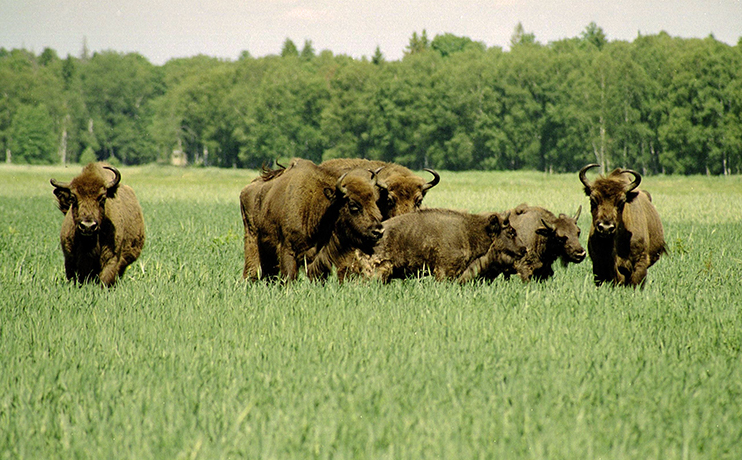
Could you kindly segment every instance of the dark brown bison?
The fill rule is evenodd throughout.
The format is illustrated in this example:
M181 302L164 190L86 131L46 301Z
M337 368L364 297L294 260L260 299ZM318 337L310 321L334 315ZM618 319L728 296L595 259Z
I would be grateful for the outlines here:
M551 212L543 208L529 206L524 203L515 208L510 218L510 223L516 230L527 249L527 254L515 263L516 271L524 281L532 279L539 280L545 280L554 275L553 264L558 258L565 266L569 263L581 263L587 254L579 241L581 231L577 224L582 207L578 208L574 218L561 213L558 217Z
M640 174L634 171L625 169L616 169L607 176L600 176L591 183L586 177L587 171L600 165L591 164L582 168L579 173L579 178L584 186L584 191L590 199L592 220L588 241L588 251L593 264L594 282L599 285L605 282L631 286L643 285L649 267L655 263L666 250L662 224L659 215L651 201L651 196L646 192L637 188L642 178Z
M383 220L420 209L424 197L430 189L439 183L440 177L436 171L426 168L425 170L433 175L433 179L427 183L423 178L416 175L406 167L393 163L363 159L333 159L321 163L320 167L329 171L334 175L338 176L354 169L362 169L379 170L379 180L386 184L387 192L380 195L379 208L382 213Z
M61 230L61 246L64 254L66 277L81 282L97 279L103 286L112 286L125 271L126 267L138 258L145 242L144 223L142 210L131 187L120 183L121 175L116 168L95 163L91 163L84 167L81 174L68 183L64 183L51 179L59 208L65 215ZM112 178L104 170L112 172Z
M384 222L384 234L375 247L371 257L359 262L360 270L364 274L386 282L393 278L401 278L428 270L437 280L456 279L460 282L466 282L486 273L492 277L512 266L516 260L525 254L525 249L509 222L509 215L492 212L476 214L444 209L426 209L418 212L400 215Z
M344 252L357 249L369 250L382 235L381 214L376 204L379 196L379 189L374 173L366 170L355 170L337 177L308 160L294 160L288 168L267 178L241 194L241 206L243 210L243 219L254 233L257 251L246 253L245 271L249 277L279 275L288 280L297 278L299 266L312 264L308 270L310 278L325 277L334 261L341 259ZM258 261L248 261L247 257L257 255Z

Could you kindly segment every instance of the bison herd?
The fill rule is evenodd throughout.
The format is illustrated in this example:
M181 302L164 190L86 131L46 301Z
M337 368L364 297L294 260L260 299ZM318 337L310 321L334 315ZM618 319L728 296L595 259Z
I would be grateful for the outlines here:
M325 279L335 271L341 281L350 276L385 281L427 273L439 280L466 281L516 275L524 281L548 279L555 274L552 265L558 258L564 265L582 262L589 253L595 282L642 287L648 270L666 250L662 225L649 193L638 189L642 175L632 170L620 169L588 181L587 172L599 166L591 163L580 170L578 176L590 201L592 218L586 251L579 242L581 205L572 217L525 204L506 211L474 213L447 209L423 209L422 202L426 194L441 181L439 174L432 169L424 169L433 177L428 180L397 164L360 159L338 159L316 164L306 159L293 159L288 166L263 167L260 175L240 191L240 206L244 229L244 279L276 278L287 281L296 279L302 269L310 280ZM91 162L69 184L51 180L60 211L64 214L60 243L64 254L66 278L78 282L95 281L110 287L139 256L145 242L143 213L131 187L121 184L121 174L115 167Z

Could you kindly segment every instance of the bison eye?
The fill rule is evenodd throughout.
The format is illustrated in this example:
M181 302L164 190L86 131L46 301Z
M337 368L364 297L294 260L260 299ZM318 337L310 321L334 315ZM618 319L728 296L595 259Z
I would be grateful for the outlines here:
M361 206L358 203L354 202L349 202L348 207L349 211L353 214L357 214L361 210Z

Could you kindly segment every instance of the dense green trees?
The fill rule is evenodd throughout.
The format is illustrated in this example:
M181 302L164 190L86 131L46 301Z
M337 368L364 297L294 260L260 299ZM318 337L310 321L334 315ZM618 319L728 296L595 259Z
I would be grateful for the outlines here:
M574 171L588 162L599 162L606 167L629 166L645 172L729 174L742 172L742 45L729 46L714 39L679 39L667 35L639 36L632 42L608 41L602 29L592 22L578 37L542 45L519 24L506 51L448 33L429 39L425 31L413 33L402 60L386 61L380 49L368 60L317 52L308 39L301 50L288 38L279 54L255 59L246 51L234 62L201 56L174 60L157 67L138 54L107 52L62 59L50 48L37 55L24 50L0 50L0 146L8 161L38 163L80 160L81 155L130 164L169 160L173 151L181 151L189 163L234 167L258 167L261 163L298 156L318 161L340 157L363 157L398 162L416 168L427 166L442 169L535 169L547 171Z

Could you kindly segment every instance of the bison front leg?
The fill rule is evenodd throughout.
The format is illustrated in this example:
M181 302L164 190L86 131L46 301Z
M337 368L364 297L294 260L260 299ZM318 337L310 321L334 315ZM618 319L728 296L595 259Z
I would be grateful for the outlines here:
M77 279L77 265L74 258L70 255L65 254L65 273L67 280ZM81 281L83 280L78 280Z
M126 265L121 266L118 257L115 257L108 260L103 266L99 275L99 280L103 286L109 287L115 284L117 278L124 269L125 271Z
M298 264L295 256L295 252L287 245L282 245L279 251L279 268L283 278L289 281L295 280L298 276Z
M629 280L631 285L636 286L643 286L646 278L648 268L650 264L650 260L648 255L644 254L634 265L634 269L630 276Z

